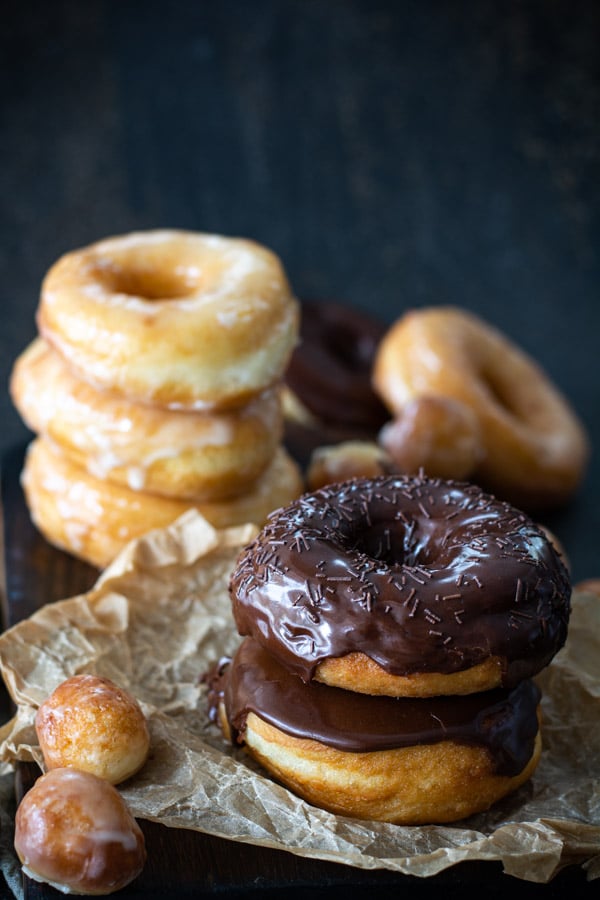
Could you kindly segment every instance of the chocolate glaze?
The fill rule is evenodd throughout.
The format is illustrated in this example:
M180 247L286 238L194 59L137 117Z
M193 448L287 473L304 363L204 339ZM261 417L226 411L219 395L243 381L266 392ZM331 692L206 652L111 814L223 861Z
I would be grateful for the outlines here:
M571 590L568 574L558 554L540 529L523 513L470 485L419 476L384 476L325 487L276 512L253 543L242 553L230 582L234 618L241 635L250 635L306 682L311 679L320 660L360 650L392 674L423 672L449 673L466 669L494 655L504 659L503 684L509 687L545 667L566 640Z
M311 413L328 427L374 435L391 416L371 386L371 373L374 356L379 343L387 327L366 314L332 302L315 302L303 301L301 309L300 342L292 355L285 377L286 383Z
M538 725L536 712L541 693L532 680L523 681L511 691L502 689L460 697L417 699L367 696L317 683L306 684L283 667L251 639L245 639L229 667L221 665L212 683L209 702L213 711L220 700L224 701L234 743L243 743L247 717L250 711L293 737L312 739L343 751L356 752L396 749L415 745L436 743L446 740L483 746L489 751L496 774L514 776L521 772L532 756Z

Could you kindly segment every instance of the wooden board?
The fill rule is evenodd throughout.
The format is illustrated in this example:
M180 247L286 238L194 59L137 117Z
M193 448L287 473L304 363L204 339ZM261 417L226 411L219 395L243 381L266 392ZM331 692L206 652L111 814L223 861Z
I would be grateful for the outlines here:
M355 889L376 898L397 898L400 894L412 898L456 897L461 899L486 892L487 898L503 897L507 889L516 897L563 898L565 890L577 889L579 896L591 895L594 886L586 882L583 870L573 867L562 872L548 885L538 885L507 878L496 863L471 863L458 865L432 878L420 879L383 870L365 871L323 861L303 859L292 854L229 841L196 832L169 828L149 822L141 822L147 843L148 860L142 876L117 895L121 898L207 897L236 898L280 896L283 890L289 898L325 898L346 896ZM6 625L13 625L44 604L87 591L99 576L96 570L51 547L32 526L19 482L25 446L18 446L8 452L2 461L1 501L3 513L5 574L4 613ZM29 900L47 900L63 896L51 888L25 879L25 897ZM34 765L21 765L18 770L16 782L17 800L40 773Z

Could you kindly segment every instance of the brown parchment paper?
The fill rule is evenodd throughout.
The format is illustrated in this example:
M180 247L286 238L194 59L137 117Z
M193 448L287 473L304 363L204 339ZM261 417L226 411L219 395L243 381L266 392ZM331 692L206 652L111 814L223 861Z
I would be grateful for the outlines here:
M298 855L330 860L362 868L383 868L427 877L463 860L499 860L508 874L531 881L546 882L563 866L575 863L585 866L589 878L600 877L600 599L590 593L575 592L568 643L538 680L543 690L544 746L541 764L531 782L488 812L452 826L404 827L360 821L331 814L312 807L269 778L241 751L228 746L206 716L205 688L199 678L220 655L232 653L239 642L232 620L226 582L240 548L256 533L253 525L217 532L193 511L165 530L154 532L131 544L103 574L91 592L47 606L0 637L0 669L18 712L0 733L0 757L5 771L18 760L41 761L32 720L39 704L63 679L83 670L110 677L138 697L150 722L152 755L140 773L120 788L134 815L173 827L193 829L241 842L288 850Z

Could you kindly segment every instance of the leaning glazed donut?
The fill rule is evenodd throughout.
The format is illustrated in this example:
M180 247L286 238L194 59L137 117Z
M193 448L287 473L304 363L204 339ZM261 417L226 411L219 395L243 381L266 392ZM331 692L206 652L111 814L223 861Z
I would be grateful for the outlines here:
M386 476L330 486L303 496L273 516L240 557L230 585L235 620L240 634L253 636L264 648L307 683L312 679L360 693L419 697L467 693L514 685L545 667L566 640L571 592L569 577L561 558L542 530L521 512L470 485L417 476Z
M469 407L448 397L423 395L414 398L406 403L401 413L384 425L378 436L378 443L388 454L400 472L415 473L424 470L429 476L465 480L475 470L483 455L481 431L477 416Z
M65 451L74 462L96 477L129 487L176 498L207 500L224 499L246 490L266 469L282 436L282 414L278 388L267 389L236 410L204 412L167 410L159 407L133 403L106 391L100 391L75 376L61 357L43 339L37 338L18 358L13 368L10 385L14 403L28 427L36 433L48 436Z
M108 782L90 773L67 768L53 770L39 778L20 803L16 813L14 846L25 873L34 880L47 883L64 893L97 895L108 894L123 888L139 875L146 861L146 852L143 834L118 791Z
M500 333L472 314L456 308L439 307L412 311L403 316L388 332L379 345L373 368L373 385L394 415L401 419L408 403L419 397L446 398L463 405L475 416L481 438L481 453L470 472L452 473L454 477L465 477L523 508L536 509L564 502L580 483L588 457L588 441L582 426L564 398L536 363ZM441 417L442 441L448 443L447 420Z
M236 743L241 743L272 775L309 802L339 814L403 824L441 823L457 820L484 810L526 781L535 770L541 750L538 722L539 690L530 679L510 690L499 690L466 696L424 700L369 697L320 684L305 684L265 652L254 640L245 639L232 662L211 684L210 701L214 718L218 718L225 735Z
M303 486L300 469L283 448L279 448L269 466L248 492L229 499L203 502L179 500L137 491L95 478L75 464L48 439L38 438L29 446L22 475L22 482L32 521L51 544L100 568L107 566L129 541L152 529L165 527L189 509L197 509L216 529L251 522L261 525L271 511L288 503L300 494Z
M44 279L38 311L38 325L41 335L58 350L83 379L133 400L167 407L193 409L239 405L276 382L282 374L297 337L298 310L279 259L271 251L251 241L183 231L158 230L113 237L69 253L57 261Z
M110 680L93 674L82 673L73 676L60 683L38 709L35 719L35 727L46 770L69 767L89 772L114 784L118 784L135 774L145 763L149 751L150 739L145 717L135 698Z

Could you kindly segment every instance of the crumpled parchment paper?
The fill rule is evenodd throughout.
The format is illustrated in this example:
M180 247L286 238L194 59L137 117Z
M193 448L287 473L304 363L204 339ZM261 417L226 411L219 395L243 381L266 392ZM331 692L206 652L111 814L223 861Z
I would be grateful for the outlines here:
M600 878L600 597L576 591L567 645L538 679L543 692L543 756L532 781L488 812L452 826L405 827L348 819L312 807L269 778L241 750L230 747L208 720L202 675L221 655L232 653L240 640L234 628L227 591L228 577L240 549L256 532L252 525L217 532L194 511L164 530L153 532L128 546L87 594L45 606L34 615L0 636L0 670L18 711L0 732L0 759L6 772L20 759L41 762L33 722L37 707L63 679L83 670L106 676L134 693L149 719L152 747L150 758L140 773L119 788L134 814L170 826L194 829L238 841L271 847L363 868L382 868L427 877L463 860L499 860L508 874L531 881L546 882L564 865L578 863L585 866L589 878Z

